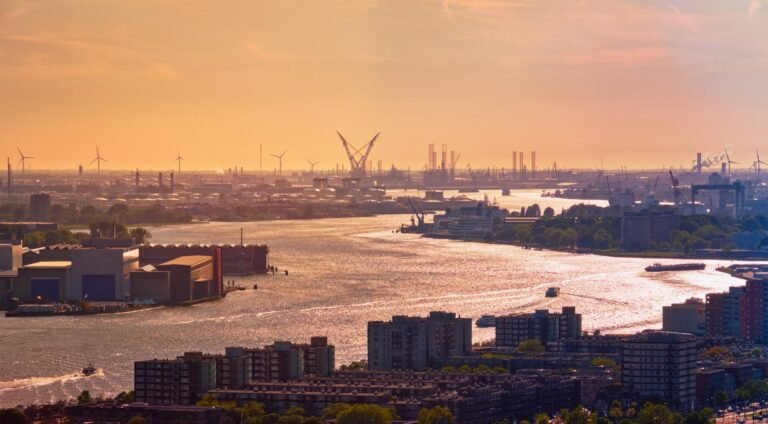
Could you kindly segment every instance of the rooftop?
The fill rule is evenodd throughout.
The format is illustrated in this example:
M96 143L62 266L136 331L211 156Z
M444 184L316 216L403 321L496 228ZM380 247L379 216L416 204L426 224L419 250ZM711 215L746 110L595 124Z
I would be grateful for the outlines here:
M207 262L212 260L212 256L198 255L191 255L187 256L181 256L171 260L163 263L157 266L193 266Z
M71 269L72 261L41 261L35 263L29 264L22 267L24 269Z

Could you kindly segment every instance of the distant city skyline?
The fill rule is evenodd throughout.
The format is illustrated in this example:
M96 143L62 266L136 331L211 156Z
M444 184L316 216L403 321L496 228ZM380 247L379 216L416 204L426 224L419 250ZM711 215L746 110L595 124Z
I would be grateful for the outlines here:
M459 168L512 167L512 151L537 152L537 167L582 168L651 168L691 166L698 151L707 157L721 154L727 146L739 168L747 168L768 134L765 98L768 82L768 1L615 1L453 0L410 2L400 1L228 2L226 7L208 2L160 0L95 4L87 1L53 2L8 0L0 4L0 153L18 162L17 147L32 158L26 170L90 168L97 144L109 162L102 164L102 172L118 169L177 169L179 152L184 158L182 170L225 169L239 165L250 171L259 169L259 148L263 145L263 170L270 173L280 165L271 155L286 151L283 170L307 169L310 160L318 171L349 164L335 131L339 129L352 144L361 145L382 130L370 159L419 171L426 162L429 142L461 153Z

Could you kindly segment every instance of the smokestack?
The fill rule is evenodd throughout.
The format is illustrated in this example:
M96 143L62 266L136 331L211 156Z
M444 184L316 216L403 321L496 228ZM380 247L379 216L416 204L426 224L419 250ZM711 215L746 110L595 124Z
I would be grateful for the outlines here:
M158 177L158 187L161 188L163 187L163 173L161 172L159 172Z
M518 155L519 166L520 172L522 177L525 177L524 155L524 152L520 151Z
M512 171L513 177L516 177L517 175L517 151L513 151L513 158Z
M536 176L536 153L537 152L533 151L531 153L531 174L532 178L535 178Z
M138 188L140 184L140 174L138 168L135 173L135 186L138 190Z
M79 165L78 170L78 175L81 176L82 176L83 172L83 165Z
M172 171L170 174L170 190L173 194L175 187L174 173Z
M721 164L721 176L726 176L726 170L727 166L725 162L724 162L722 163Z
M697 153L697 172L700 177L702 173L702 155L699 151L699 153Z
M443 144L442 146L441 159L441 170L445 172L447 165L447 144Z
M434 170L435 166L435 157L434 144L430 142L429 146L428 157L428 171L430 171Z
M7 192L10 200L11 191L12 183L12 170L11 166L10 157L8 157L7 160Z

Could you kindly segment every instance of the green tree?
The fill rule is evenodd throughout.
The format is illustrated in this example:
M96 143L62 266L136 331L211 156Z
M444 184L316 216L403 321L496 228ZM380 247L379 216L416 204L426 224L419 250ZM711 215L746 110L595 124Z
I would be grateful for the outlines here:
M536 415L535 420L535 424L549 424L550 418L548 414L544 413L540 413Z
M151 233L146 229L142 227L136 227L130 230L130 237L134 239L135 243L140 244L144 244L148 242L151 237Z
M591 365L597 367L603 367L613 369L617 369L618 367L617 363L614 360L610 358L604 357L599 357L597 358L596 358L591 361Z
M83 390L77 397L77 404L80 405L93 403L93 399L89 391L87 390Z
M545 349L543 345L540 340L536 339L529 339L531 340L526 340L519 343L516 349L519 352L533 354L539 353L544 351Z
M330 420L336 419L339 413L348 409L352 406L347 403L336 403L324 408L322 415L323 419Z
M614 422L618 422L622 418L624 414L623 408L621 402L614 400L611 404L609 410L609 416L612 418Z
M128 421L127 424L146 424L146 420L144 417L140 416L135 416Z
M547 218L551 218L555 216L555 212L553 208L549 207L548 207L544 209L543 216Z
M419 411L417 420L418 424L455 424L455 418L448 408L440 406L437 406L430 409L424 408Z
M135 400L135 393L134 391L131 391L127 392L121 392L117 395L116 395L114 399L116 403L121 404L126 404L133 403Z
M359 404L351 406L347 409L340 412L337 416L336 420L337 424L389 424L392 422L393 418L391 410L374 404Z
M302 424L304 420L302 416L298 415L284 415L279 418L278 423L279 424Z
M713 401L714 405L719 407L727 405L729 398L728 394L724 391L719 391L715 393L713 397Z
M640 412L639 412L637 420L638 424L681 424L682 418L679 413L674 413L668 409L665 405L661 404L646 403Z

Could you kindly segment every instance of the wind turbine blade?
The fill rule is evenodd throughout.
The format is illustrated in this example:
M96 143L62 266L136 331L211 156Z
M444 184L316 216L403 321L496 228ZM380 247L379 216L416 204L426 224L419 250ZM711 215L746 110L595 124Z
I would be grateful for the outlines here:
M24 156L22 152L18 146L17 149L18 153L19 151L20 156L24 157L22 156Z
M105 158L100 158L100 160L106 162L110 162Z
M288 149L284 150L282 154L279 156L282 157L286 154Z
M17 164L17 167L21 165L23 163L24 159L23 157L22 157Z
M97 161L98 160L100 159L98 157L96 158L89 163L89 165L90 165Z

